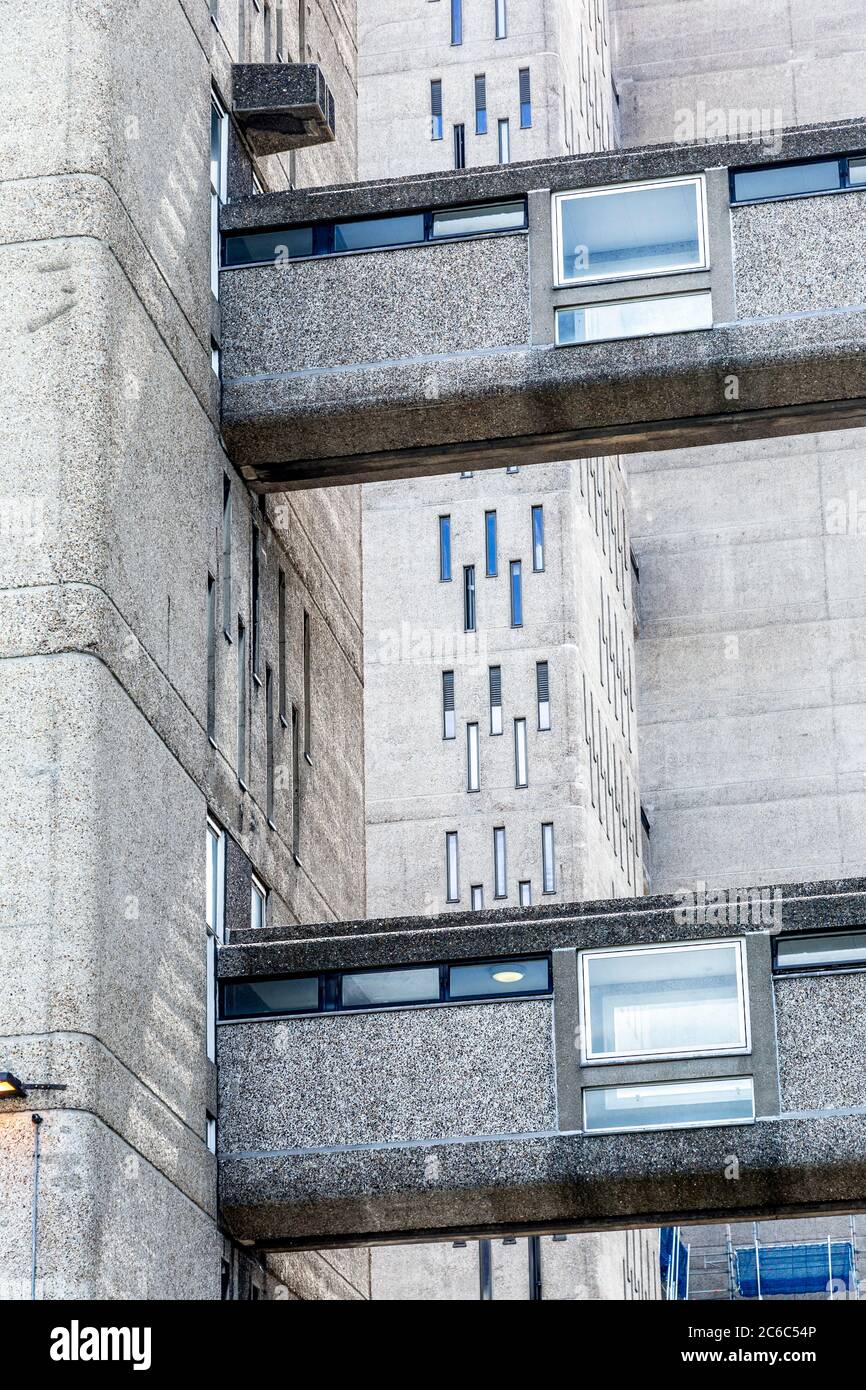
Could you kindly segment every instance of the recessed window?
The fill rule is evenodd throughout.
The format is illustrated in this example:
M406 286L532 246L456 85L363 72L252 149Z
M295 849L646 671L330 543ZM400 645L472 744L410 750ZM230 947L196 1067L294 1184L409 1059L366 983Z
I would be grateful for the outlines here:
M302 1012L317 1012L320 1008L318 975L302 977L266 980L262 979L239 982L224 982L221 993L221 1015L225 1018L232 1018L274 1014L286 1014Z
M260 574L261 558L260 535L258 527L253 523L251 530L251 643L252 673L256 679L260 679L261 637L261 593Z
M584 1091L584 1128L589 1134L621 1130L662 1129L752 1122L754 1118L754 1093L752 1077L709 1079L588 1089Z
M550 968L547 958L529 959L501 960L450 966L449 995L451 999L515 993L524 994L534 992L550 992Z
M476 631L476 589L475 566L464 566L464 627L466 631Z
M299 711L293 704L291 712L292 756L292 849L293 857L296 863L300 862L300 826L301 803L300 770L300 738Z
M438 79L431 80L430 87L431 119L431 139L437 141L443 138L442 82Z
M777 938L775 949L775 967L778 972L866 969L866 930L838 933L824 933Z
M456 123L453 128L453 146L454 168L458 170L464 169L466 165L465 150L465 127L463 123Z
M446 832L446 901L455 902L459 901L458 852L458 832Z
M456 46L462 44L463 38L463 31L462 0L451 0L451 44Z
M531 89L530 82L530 68L519 69L519 90L520 124L521 128L531 127L532 123Z
M525 880L519 882L519 902L521 907L529 907L532 903L532 890L531 881Z
M267 906L268 890L255 874L252 876L251 893L251 927L258 929L266 927L267 923Z
M544 570L544 529L543 508L540 504L532 507L531 515L532 531L532 545L533 571L539 572Z
M439 519L439 572L440 582L450 582L452 577L451 548L451 520L450 515L441 515Z
M526 206L523 201L435 211L432 217L432 239L465 235L522 230L526 227ZM474 476L471 472L461 476Z
M493 832L494 866L494 897L499 898L505 898L507 894L506 836L505 827L496 827Z
M209 572L207 578L207 646L206 729L208 738L213 745L215 738L216 710L216 595L215 580Z
M475 792L480 790L479 741L479 727L477 723L469 723L467 727L467 791Z
M222 616L223 630L226 637L231 640L232 610L232 491L230 477L224 473L223 480L222 545Z
M304 754L307 761L312 762L312 667L311 626L309 612L303 611L303 678L304 700Z
M507 17L506 0L494 0L494 17L495 39L503 39L507 37Z
M206 830L206 925L208 932L221 941L224 936L224 912L225 832L208 817Z
M443 738L447 740L454 739L456 735L454 671L442 671L443 725Z
M219 293L219 204L226 201L227 187L228 116L216 94L212 92L211 101L210 154L211 237L211 290L216 298Z
M554 210L557 244L557 283L566 284L702 269L707 265L703 178L688 178L554 195Z
M273 675L272 668L266 664L265 673L265 709L266 731L266 818L270 826L274 827L275 809L274 703L273 694Z
M549 681L549 668L547 660L536 664L537 704L537 718L539 731L549 731L551 727L550 714Z
M424 240L424 214L408 214L375 219L338 222L333 225L333 249L335 253L350 252L410 244Z
M238 616L237 627L237 725L236 734L237 756L237 773L239 782L244 786L246 785L247 764L247 641L246 628L242 619Z
M866 159L862 156L849 157L844 156L735 170L731 172L731 199L733 203L756 202L824 194L862 186L866 180Z
M556 310L556 342L558 346L576 345L604 341L710 329L713 323L711 291L697 292L618 301Z
M412 1003L438 1001L440 996L439 967L435 966L415 969L399 969L376 971L367 971L342 975L340 1003L343 1008L361 1008L383 1006L395 1003Z
M522 627L523 619L522 594L522 572L521 561L510 561L510 605L511 627Z
M497 575L497 517L495 511L486 511L485 516L485 552L486 574L489 578Z
M749 1046L743 941L588 952L582 954L582 1012L585 1061L598 1061L747 1051Z
M528 787L527 735L525 718L516 718L514 724L515 787L523 788Z
M475 130L477 135L487 134L486 75L480 74L475 76Z
M556 892L556 877L554 827L552 823L544 823L541 828L542 832L542 892L546 894L552 894Z
M223 260L226 267L242 265L267 263L282 264L288 260L312 256L314 252L314 235L312 227L291 227L269 232L227 236L224 240Z
M508 118L498 119L498 158L500 164L506 164L510 163L510 126Z
M849 160L849 182L851 186L857 187L866 184L866 158L858 158Z
M501 666L490 666L489 671L490 728L490 735L501 735L503 731L502 716L502 699Z
M483 909L484 903L484 898L483 885L472 885L470 892L470 900L472 910L479 910Z

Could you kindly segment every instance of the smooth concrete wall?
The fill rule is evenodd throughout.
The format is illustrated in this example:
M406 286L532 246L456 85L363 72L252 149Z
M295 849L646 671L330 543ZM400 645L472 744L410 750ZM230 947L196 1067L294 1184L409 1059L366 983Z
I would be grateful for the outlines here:
M25 1079L65 1083L69 1089L6 1104L0 1122L4 1219L0 1263L18 1281L29 1271L30 1109L45 1114L38 1271L45 1297L219 1298L223 1238L218 1223L214 1158L206 1145L206 1112L216 1113L215 1069L206 1055L205 815L210 809L243 845L271 892L271 921L352 915L364 905L360 518L357 492L259 505L235 475L221 447L210 339L220 328L210 289L209 105L212 80L230 106L230 62L242 52L237 29L216 30L202 0L186 5L164 1L152 6L57 3L46 16L2 14L0 36L18 116L0 138L5 181L0 199L0 288L4 337L0 693L4 783L0 911L7 951L0 1002L1 1062ZM302 652L303 611L311 618L313 759L302 764L300 864L292 858L286 770L291 735L275 729L275 829L266 826L264 689L247 679L248 766L238 767L237 618L251 631L249 554L253 520L263 535L261 669L278 669L277 574L286 574L288 698L305 713ZM215 725L208 740L207 573L216 583ZM222 550L223 487L232 497L231 580ZM351 142L331 175L355 170Z

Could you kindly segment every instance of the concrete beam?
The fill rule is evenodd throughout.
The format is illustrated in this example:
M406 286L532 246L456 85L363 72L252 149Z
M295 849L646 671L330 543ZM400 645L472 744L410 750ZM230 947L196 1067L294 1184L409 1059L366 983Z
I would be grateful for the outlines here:
M319 66L312 63L300 64L234 64L232 70L233 114L255 156L266 156L335 140L335 115L334 100Z

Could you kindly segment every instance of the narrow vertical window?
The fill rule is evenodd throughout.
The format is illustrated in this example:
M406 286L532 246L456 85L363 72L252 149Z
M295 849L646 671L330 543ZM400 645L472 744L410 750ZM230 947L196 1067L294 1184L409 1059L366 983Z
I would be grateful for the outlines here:
M277 0L276 11L276 60L278 63L283 62L284 56L283 10L282 0Z
M455 739L456 730L455 723L455 698L454 675L453 669L442 673L443 732L443 739Z
M473 885L470 890L471 896L471 906L472 910L482 910L484 905L483 885Z
M209 0L209 14L212 21L218 29L219 26L219 0Z
M508 164L510 161L510 127L508 118L503 118L498 120L498 158L500 164Z
M459 901L458 854L458 835L456 831L446 832L446 901L455 902Z
M520 124L521 128L529 128L532 124L531 91L530 82L530 68L521 68L519 72L519 86Z
M467 727L467 791L475 792L480 790L479 739L479 727L477 723L469 723Z
M224 936L224 888L225 834L218 824L208 817L206 825L206 925L208 932L221 941Z
M477 135L482 135L487 133L486 77L484 73L475 76L475 130Z
M546 894L556 892L555 858L554 853L554 828L552 823L544 823L542 827L542 891Z
M501 666L490 666L489 671L490 723L490 735L501 735L503 730L502 715Z
M266 665L265 680L266 747L266 815L269 825L274 826L274 731L273 708L273 685L272 670L270 665Z
M519 886L519 902L521 907L529 907L532 903L532 894L531 881L520 881Z
M462 44L463 38L463 29L462 0L451 0L451 44L456 46Z
M465 127L463 123L453 125L453 142L454 168L458 170L465 168Z
M442 140L443 134L442 83L440 79L431 80L430 87L431 121L431 137L433 141Z
M495 14L495 39L503 39L507 37L507 23L506 0L494 0Z
M214 577L208 572L207 581L207 710L206 716L208 740L214 745L215 735L216 671L216 594Z
M222 621L225 636L231 641L232 603L232 496L230 477L226 473L223 480L222 545Z
M450 515L441 515L439 519L439 570L440 582L450 582L452 578L451 539L451 520Z
M281 722L285 727L287 723L287 672L286 649L286 580L284 572L281 567L278 572L278 670L279 714Z
M308 762L312 762L312 690L311 667L311 628L309 614L305 609L303 619L303 664L304 710L304 755Z
M273 35L272 14L271 5L266 3L264 7L263 33L264 37L263 40L264 62L270 64L273 60Z
M486 575L494 577L497 573L497 516L495 511L486 511L485 516L485 541Z
M547 660L536 663L538 730L547 731L551 729L550 714L549 683L549 668Z
M253 523L251 535L251 639L252 673L255 680L260 683L260 643L261 621L260 564L260 535L258 527Z
M510 590L511 612L511 627L521 627L523 622L521 561L510 561Z
M299 861L300 835L300 743L299 716L297 708L293 706L291 714L292 734L292 850L295 860Z
M211 237L211 287L213 295L218 298L219 290L219 207L221 202L225 202L227 193L227 156L228 116L216 94L212 92L211 104L210 155Z
M476 593L475 566L464 566L464 626L466 631L476 631Z
M532 529L532 565L535 572L544 571L544 531L543 508L540 504L532 507L531 517Z
M514 724L515 787L524 789L528 784L527 749L526 718L516 718Z
M496 827L494 831L494 894L495 898L505 898L507 894L506 839L505 827Z
M246 627L239 616L237 626L237 771L238 779L242 786L246 787L246 768L247 756L246 752L247 730L247 648Z
M253 873L251 887L251 928L262 929L267 926L267 908L268 890L257 876Z

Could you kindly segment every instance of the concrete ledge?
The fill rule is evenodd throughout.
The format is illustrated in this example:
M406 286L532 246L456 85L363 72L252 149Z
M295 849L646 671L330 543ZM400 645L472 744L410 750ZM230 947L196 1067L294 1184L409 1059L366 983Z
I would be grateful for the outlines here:
M318 64L236 64L232 69L233 113L254 154L258 156L267 156L316 144L331 142L335 139L335 115L334 100Z

